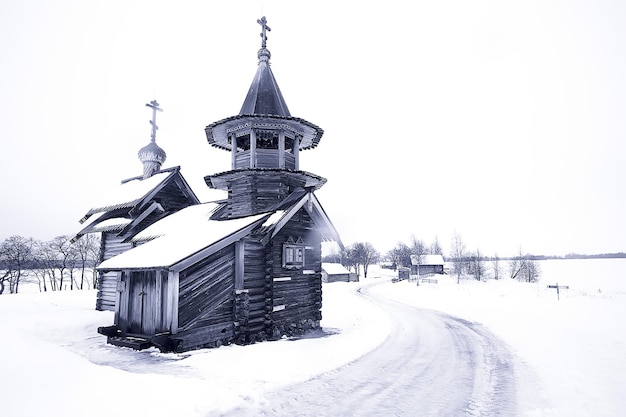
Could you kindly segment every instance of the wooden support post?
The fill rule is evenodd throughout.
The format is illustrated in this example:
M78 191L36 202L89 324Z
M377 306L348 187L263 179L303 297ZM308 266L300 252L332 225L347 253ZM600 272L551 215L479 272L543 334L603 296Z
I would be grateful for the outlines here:
M557 300L560 300L560 289L569 289L569 286L559 286L557 282L555 285L548 285L547 288L556 289L557 295Z
M281 130L279 133L279 142L278 146L279 150L278 160L279 164L279 168L284 169L285 167L285 135L284 131Z
M249 167L251 168L255 168L256 164L256 148L257 142L256 133L254 129L250 129L250 163Z
M236 165L237 145L237 138L235 133L231 133L231 140L232 152L231 157L232 163L232 168L230 169L236 169Z
M235 290L244 290L244 245L243 240L236 241L235 248Z
M293 152L295 163L295 170L299 170L299 151L300 137L297 135L295 135L294 140L293 148Z

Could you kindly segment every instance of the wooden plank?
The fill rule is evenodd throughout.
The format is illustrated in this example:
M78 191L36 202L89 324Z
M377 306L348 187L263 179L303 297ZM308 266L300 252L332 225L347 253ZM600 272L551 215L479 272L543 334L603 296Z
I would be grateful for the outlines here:
M243 239L235 243L235 290L244 290L244 268L245 264L244 257L245 249Z

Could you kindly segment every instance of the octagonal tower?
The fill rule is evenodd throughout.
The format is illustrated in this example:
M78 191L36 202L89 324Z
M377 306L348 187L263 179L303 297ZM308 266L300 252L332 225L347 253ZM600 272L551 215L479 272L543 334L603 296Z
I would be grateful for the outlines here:
M299 152L317 147L324 131L319 127L301 118L292 117L270 67L270 52L266 47L268 26L265 16L257 21L262 27L262 46L257 54L259 62L257 70L239 114L210 124L205 129L208 141L212 146L231 152L231 170L205 177L205 181L210 188L221 189L228 192L227 210L221 215L227 218L242 217L267 211L283 201L293 192L298 189L319 189L327 180L311 173L299 169Z

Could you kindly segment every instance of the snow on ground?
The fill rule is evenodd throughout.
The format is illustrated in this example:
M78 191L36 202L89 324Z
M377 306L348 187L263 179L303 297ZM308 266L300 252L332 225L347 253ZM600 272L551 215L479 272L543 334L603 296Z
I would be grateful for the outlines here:
M524 416L617 416L626 413L626 324L626 282L601 282L574 279L572 274L560 275L544 268L544 281L538 284L524 284L507 280L483 282L464 281L458 286L454 277L439 277L439 283L417 285L413 282L390 283L388 278L393 272L374 268L361 283L324 283L323 335L295 340L286 339L247 346L231 346L182 354L162 354L153 349L139 352L107 345L104 337L96 333L96 328L113 323L113 313L94 311L95 291L32 293L0 296L0 328L3 342L0 346L0 391L3 395L2 415L14 417L35 416L109 416L112 408L122 415L137 413L158 416L180 415L189 416L217 415L243 402L253 402L267 391L310 378L356 359L383 342L391 324L385 314L354 293L359 286L371 286L370 291L416 306L438 310L481 323L503 340L526 367L516 370L520 400L529 404ZM571 285L557 302L555 291L544 287L558 278L560 284Z

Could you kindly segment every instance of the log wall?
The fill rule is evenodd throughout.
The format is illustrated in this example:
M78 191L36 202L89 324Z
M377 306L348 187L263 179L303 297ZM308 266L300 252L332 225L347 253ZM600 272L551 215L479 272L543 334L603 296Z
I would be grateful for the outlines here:
M259 238L247 237L243 239L244 245L244 287L247 292L248 313L246 327L240 338L243 343L252 343L268 339L267 326L271 319L271 271L272 269L266 246L260 243Z
M117 284L118 276L117 272L100 273L98 284L98 288L96 304L96 309L101 311L106 310L111 311L115 311L115 307L117 295ZM132 243L123 243L124 237L116 236L115 232L103 232L101 242L101 261L107 260L124 252L132 248Z
M321 261L321 237L311 218L305 210L301 209L283 228L277 236L271 241L272 289L272 306L271 319L268 330L274 339L283 335L289 336L299 334L311 328L318 328L321 318L322 296ZM295 238L302 237L306 247L305 254L305 264L303 268L295 269L286 269L282 268L283 245L290 237Z
M179 273L178 324L178 331L175 338L183 342L178 346L182 351L204 347L213 347L232 342L235 337L233 315L234 309L235 245L233 244L215 253L204 260Z

